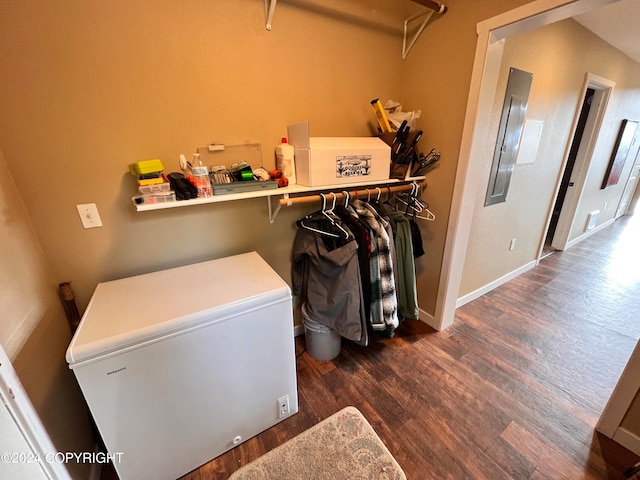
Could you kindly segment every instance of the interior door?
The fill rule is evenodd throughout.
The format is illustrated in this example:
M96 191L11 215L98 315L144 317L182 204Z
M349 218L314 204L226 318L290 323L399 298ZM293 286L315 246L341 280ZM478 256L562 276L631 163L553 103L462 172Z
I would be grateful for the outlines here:
M2 438L0 441L0 450L2 457L0 460L0 478L12 480L49 480L50 478L43 470L39 464L32 462L36 457L18 425L8 409L7 405L3 401L0 405L0 430L2 433Z
M632 168L630 176L627 182L615 215L616 219L626 214L629 206L629 204L637 186L640 173L640 151L636 156L634 164ZM633 142L638 142L638 136Z
M575 162L571 175L569 185L558 217L555 231L551 239L551 248L558 250L564 250L569 242L572 228L582 193L587 177L595 144L597 140L609 99L615 83L601 77L588 73L585 79L584 92L588 94L588 89L592 89L596 92L593 96L577 151ZM576 115L576 127L579 120L579 116L582 110L581 104Z

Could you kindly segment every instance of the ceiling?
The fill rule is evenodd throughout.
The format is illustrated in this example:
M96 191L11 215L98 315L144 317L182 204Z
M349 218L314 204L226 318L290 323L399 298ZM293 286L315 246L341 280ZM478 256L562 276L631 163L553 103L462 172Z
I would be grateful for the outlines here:
M635 32L638 32L638 23L640 20L640 1L636 0L620 0L618 2L601 7L585 14L580 15L572 18L615 47L640 64L640 36Z

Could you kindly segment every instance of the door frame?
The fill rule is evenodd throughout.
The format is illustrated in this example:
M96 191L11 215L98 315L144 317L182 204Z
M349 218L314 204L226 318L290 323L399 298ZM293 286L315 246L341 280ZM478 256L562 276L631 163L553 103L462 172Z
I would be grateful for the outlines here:
M70 475L64 464L57 461L57 451L17 375L9 358L0 344L0 401L8 411L32 451L33 455L40 459L39 465L47 478L54 480L72 480ZM50 458L54 461L46 461Z
M593 104L598 106L594 109L592 104L589 113L571 177L572 186L568 188L566 197L562 206L555 233L550 245L557 250L565 250L569 241L569 237L575 223L577 210L584 191L593 153L610 97L615 86L615 82L591 73L586 73L580 96L581 102L576 111L569 141L567 145L560 174L554 195L557 196L560 186L564 170L566 166L582 108L582 100L585 96L588 88L595 89ZM540 246L538 259L542 253L546 236L546 229ZM553 205L547 219L547 229L552 218L553 210Z
M633 352L603 412L596 425L596 430L617 442L638 455L640 455L640 437L632 432L621 426L622 422L634 399L640 390L640 377L636 374L640 368L640 342L638 342L635 347Z
M489 118L495 95L505 39L513 35L535 29L613 3L618 0L537 0L477 24L477 41L465 116L450 213L440 274L433 325L439 331L453 324L473 215L478 185L477 180L481 165L472 159L483 158L482 151L489 122L483 121Z

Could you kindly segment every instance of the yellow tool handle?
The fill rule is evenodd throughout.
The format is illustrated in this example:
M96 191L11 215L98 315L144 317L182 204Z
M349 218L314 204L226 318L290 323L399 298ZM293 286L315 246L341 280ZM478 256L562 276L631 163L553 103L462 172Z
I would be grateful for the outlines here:
M372 107L376 115L377 120L380 128L383 133L388 133L392 132L392 130L384 109L380 100L379 99L375 99L371 101Z

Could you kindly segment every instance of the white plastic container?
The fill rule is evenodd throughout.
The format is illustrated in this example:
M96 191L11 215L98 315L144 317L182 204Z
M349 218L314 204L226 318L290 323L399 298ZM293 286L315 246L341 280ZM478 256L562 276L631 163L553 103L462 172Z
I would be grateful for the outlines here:
M295 150L294 146L287 143L287 137L282 137L282 143L276 147L276 168L281 171L288 180L289 185L296 183L295 157Z

